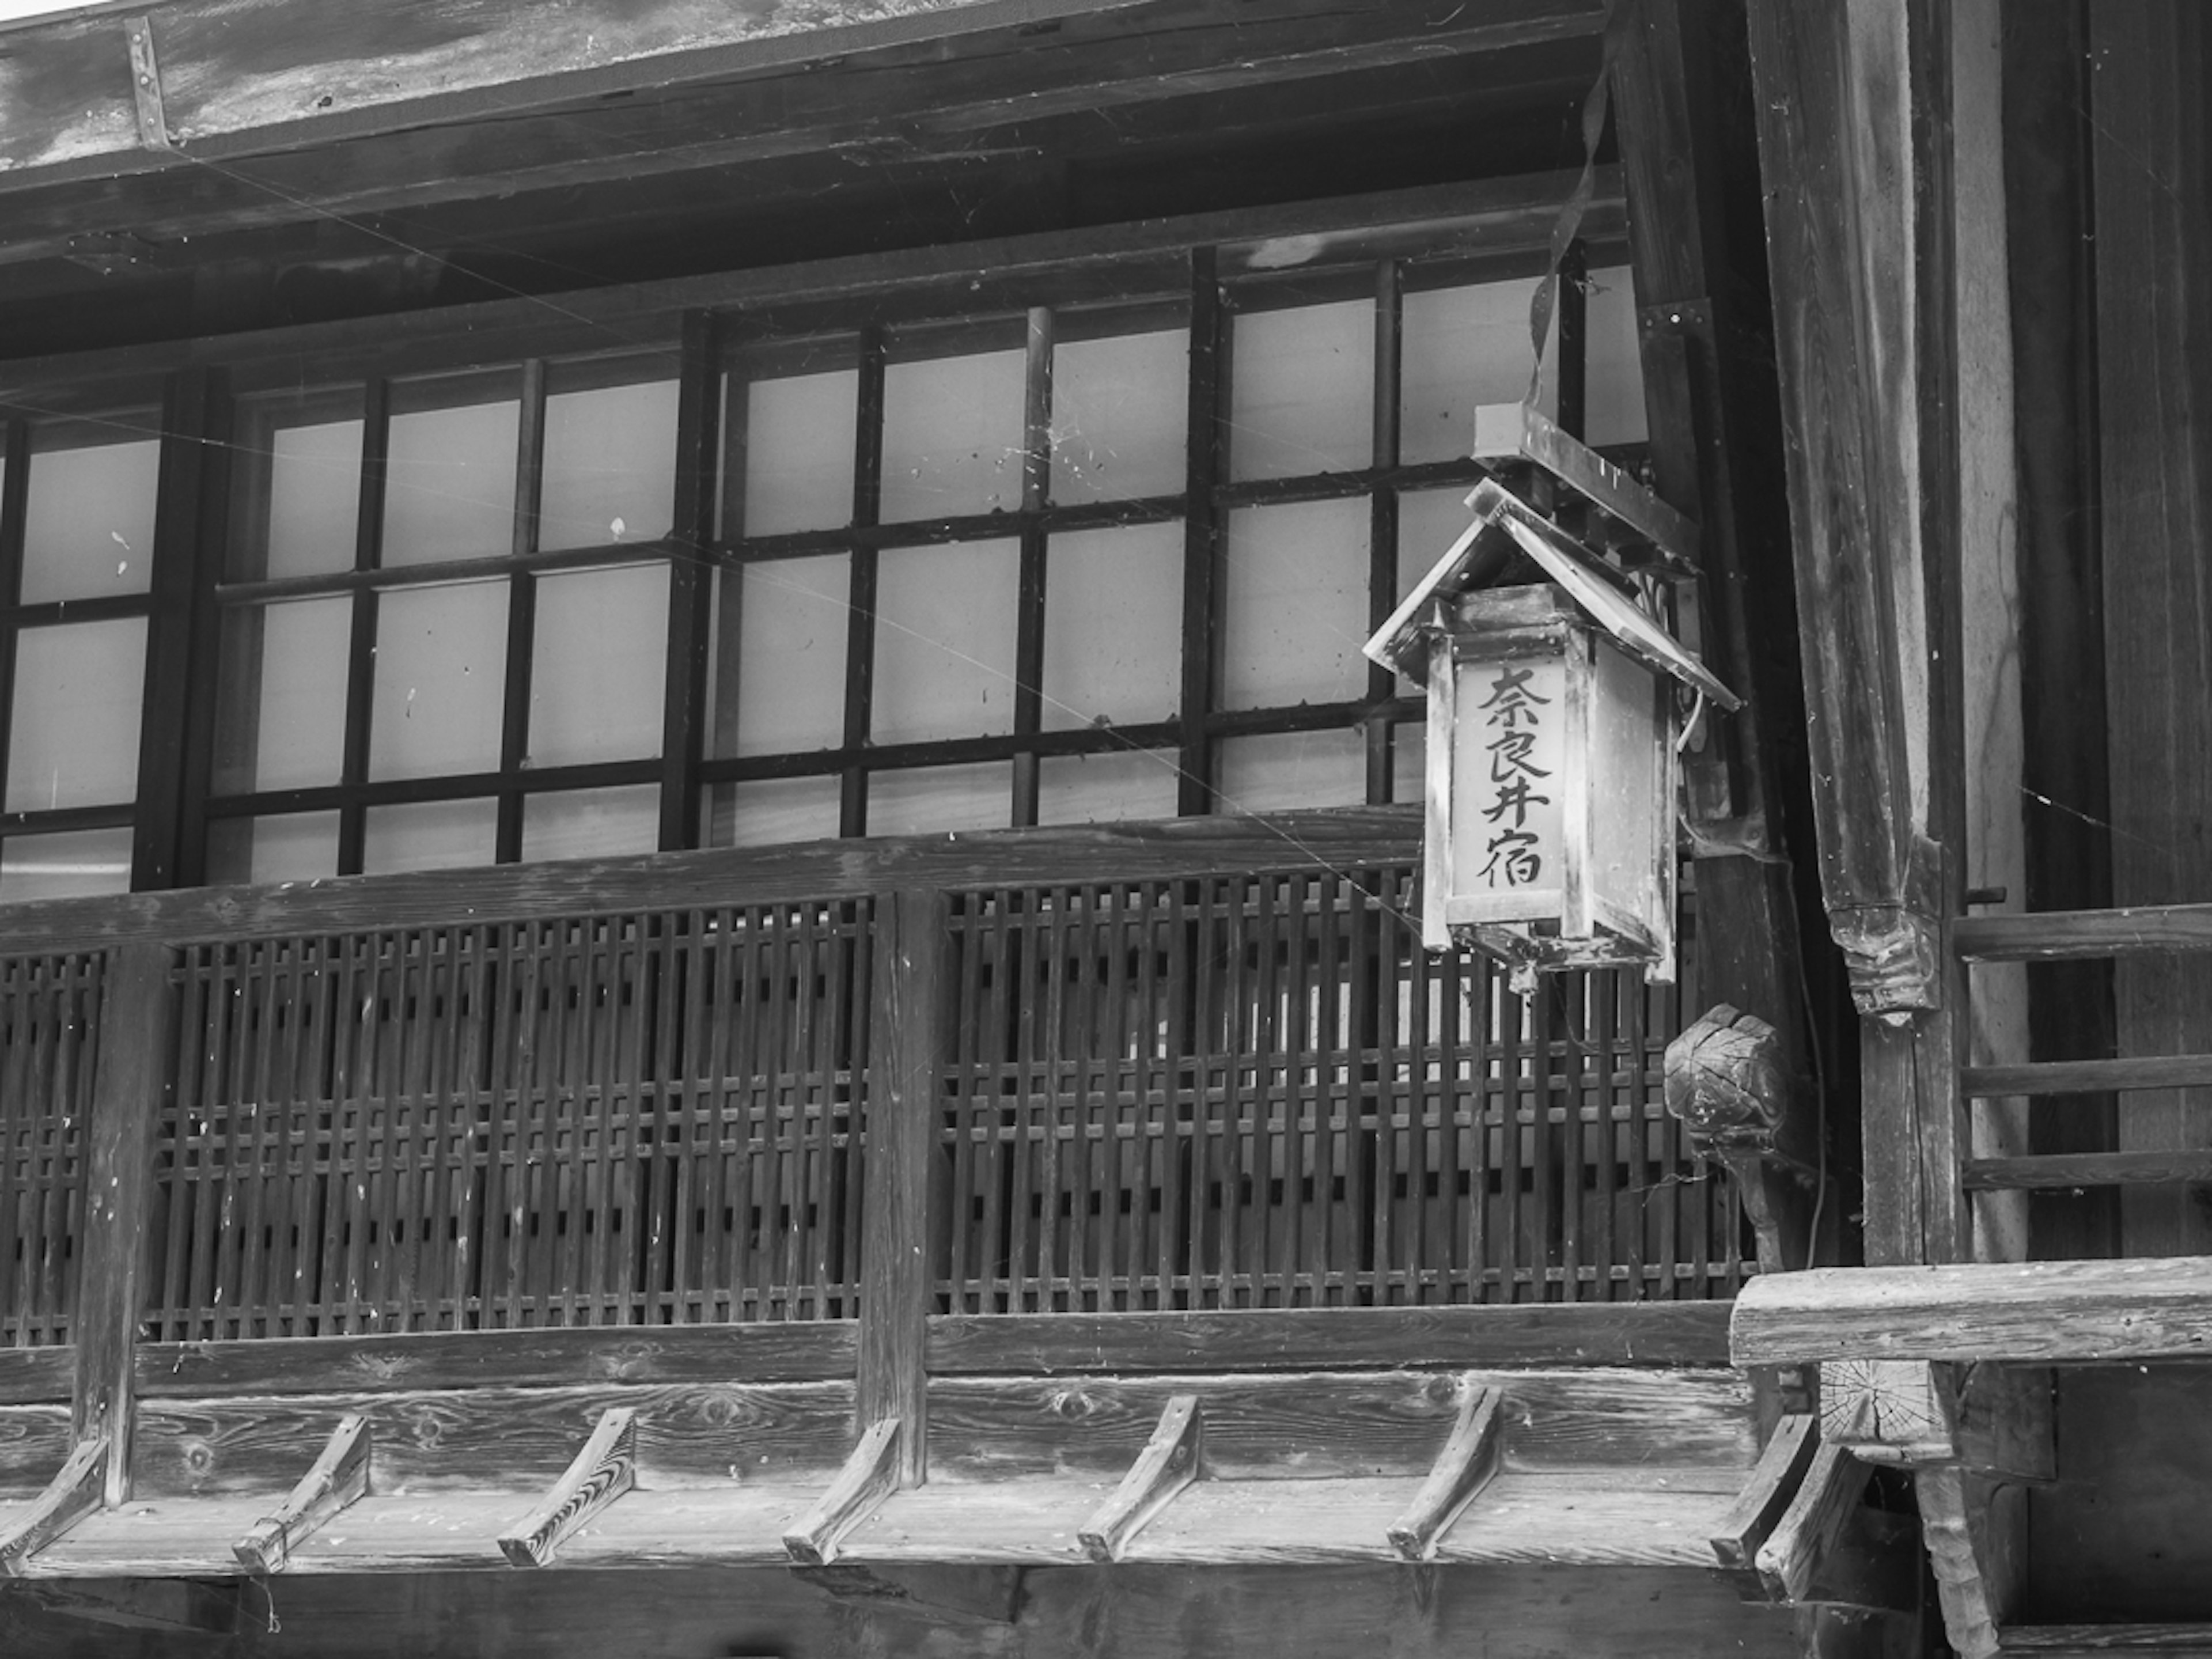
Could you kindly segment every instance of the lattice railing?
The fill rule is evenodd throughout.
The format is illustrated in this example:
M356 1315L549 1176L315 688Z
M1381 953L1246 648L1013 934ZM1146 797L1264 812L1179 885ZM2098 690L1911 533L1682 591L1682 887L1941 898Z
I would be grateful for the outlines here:
M102 957L95 952L0 958L0 1346L46 1346L68 1340L77 1285L76 1244L82 1197L84 1150L96 1043Z
M1664 1042L1676 1028L1674 994L1624 970L1555 977L1525 1000L1479 963L1421 951L1409 867L1000 890L968 895L956 908L959 1015L944 1140L950 1196L939 1231L938 1292L950 1311L981 1312L1625 1299L1729 1295L1747 1272L1734 1191L1698 1170L1660 1099Z
M830 1317L852 1313L860 1225L854 1065L866 996L864 902L710 908L202 945L185 953L180 1024L186 1064L156 1145L150 1324L169 1340L422 1329Z

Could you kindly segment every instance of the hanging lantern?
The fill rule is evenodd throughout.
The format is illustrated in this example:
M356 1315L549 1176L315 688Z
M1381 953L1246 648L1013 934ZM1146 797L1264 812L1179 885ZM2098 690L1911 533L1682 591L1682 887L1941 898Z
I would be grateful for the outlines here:
M1517 989L1529 989L1538 972L1640 962L1661 982L1674 977L1679 750L1687 703L1741 704L1647 610L1637 580L1491 479L1468 497L1475 521L1364 647L1370 659L1425 684L1428 696L1423 929L1429 949L1476 949L1507 964ZM1548 580L1528 586L1470 588L1470 575L1482 564L1498 565L1500 537L1528 556Z

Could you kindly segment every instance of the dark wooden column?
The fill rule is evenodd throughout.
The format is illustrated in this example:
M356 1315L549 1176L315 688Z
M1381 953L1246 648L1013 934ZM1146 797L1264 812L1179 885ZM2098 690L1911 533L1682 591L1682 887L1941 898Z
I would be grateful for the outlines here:
M83 1250L73 1334L76 1368L72 1396L72 1429L78 1443L104 1433L109 1439L103 1498L111 1508L128 1499L134 1354L142 1309L153 1150L159 1114L171 1083L175 1045L176 995L170 978L173 952L158 943L137 942L118 946L109 956L103 989L90 1127L82 1240Z
M862 1434L887 1418L899 1420L899 1484L917 1486L926 1479L926 1379L924 1344L931 1303L930 1190L940 1119L939 1080L950 1055L952 945L949 901L939 890L902 890L877 901L874 908L857 1398L857 1427Z

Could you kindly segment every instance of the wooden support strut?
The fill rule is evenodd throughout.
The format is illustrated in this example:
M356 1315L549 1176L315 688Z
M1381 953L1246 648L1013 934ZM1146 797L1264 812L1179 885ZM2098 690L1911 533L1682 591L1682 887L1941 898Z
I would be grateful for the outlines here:
M268 1574L284 1571L293 1549L369 1491L372 1437L367 1415L358 1413L343 1415L317 1460L276 1511L259 1519L232 1548L240 1565L252 1573Z
M1769 1598L1778 1602L1805 1600L1822 1560L1832 1552L1869 1478L1869 1470L1839 1446L1823 1443L1815 1449L1801 1483L1765 1540L1756 1550L1753 1561Z
M1461 1514L1497 1473L1500 1462L1499 1419L1504 1395L1499 1389L1479 1387L1471 1378L1462 1378L1460 1412L1449 1439L1406 1511L1386 1529L1392 1548L1406 1561L1424 1561L1433 1556L1437 1545Z
M109 1447L107 1436L101 1434L78 1441L66 1462L32 1505L5 1533L0 1533L0 1576L21 1577L32 1559L42 1549L66 1534L86 1516L102 1508L102 1486Z
M499 1546L511 1564L519 1567L546 1565L563 1540L635 1486L635 1410L616 1407L602 1413L593 1432L562 1477L527 1516L498 1539Z
M1085 1521L1077 1533L1079 1543L1091 1560L1103 1564L1119 1560L1127 1543L1191 1484L1205 1478L1203 1451L1203 1413L1199 1396L1193 1394L1179 1394L1170 1398L1147 1443L1112 1496Z
M1746 1486L1720 1521L1710 1541L1717 1559L1723 1568L1752 1570L1760 1552L1802 1487L1820 1444L1816 1420L1811 1413L1785 1414L1770 1438Z
M843 1539L900 1487L902 1423L897 1418L884 1418L867 1427L826 1493L783 1535L785 1548L794 1562L804 1566L824 1566L837 1559Z

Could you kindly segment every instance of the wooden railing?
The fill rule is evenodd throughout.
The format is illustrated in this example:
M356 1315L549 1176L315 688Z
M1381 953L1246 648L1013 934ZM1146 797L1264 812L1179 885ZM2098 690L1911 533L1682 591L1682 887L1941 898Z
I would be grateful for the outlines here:
M80 1255L102 960L131 952L172 1000L161 1017L110 1023L156 1045L143 1124L112 1124L102 1156L143 1170L144 1201L113 1221L130 1340L177 1344L453 1331L946 1316L1725 1297L1749 1271L1734 1193L1696 1167L1661 1103L1660 1067L1677 1000L1622 971L1559 980L1526 1002L1478 964L1421 952L1411 890L1412 826L1397 814L1352 815L714 855L19 909L0 966L0 1238L9 1249L0 1346L67 1341ZM131 1066L101 1049L103 1089Z

